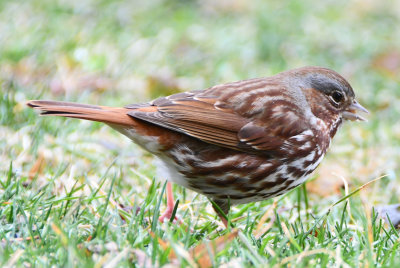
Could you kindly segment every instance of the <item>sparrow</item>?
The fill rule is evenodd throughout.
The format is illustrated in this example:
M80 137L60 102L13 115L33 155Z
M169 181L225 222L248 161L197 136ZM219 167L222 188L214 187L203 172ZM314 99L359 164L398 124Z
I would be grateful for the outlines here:
M128 137L134 142L161 160L160 168L168 181L178 184L208 197L226 226L226 215L229 211L231 205L260 201L281 195L302 184L319 165L326 153L333 138L343 121L366 121L358 112L368 113L368 111L356 101L354 91L348 82L336 72L327 68L310 66L285 71L269 77L258 78L217 85L203 90L189 91L158 98L147 103L131 104L121 108L55 101L41 100L32 100L27 102L27 106L41 111L42 116L60 116L102 122ZM167 183L167 208L164 214L160 217L161 221L171 217L174 205L171 184Z

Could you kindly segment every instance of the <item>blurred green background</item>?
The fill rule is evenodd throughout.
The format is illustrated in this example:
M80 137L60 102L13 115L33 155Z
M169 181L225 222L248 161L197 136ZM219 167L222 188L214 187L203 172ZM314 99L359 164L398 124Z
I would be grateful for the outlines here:
M128 203L133 203L132 191L142 199L148 188L132 178L131 167L150 177L156 176L151 157L105 126L76 120L53 118L39 118L35 112L25 107L25 101L31 99L46 99L75 101L102 105L121 106L181 91L201 89L221 83L256 77L268 76L285 70L308 65L317 65L334 69L348 79L354 89L359 102L371 111L368 123L346 123L338 133L328 156L316 173L319 183L308 186L313 204L328 202L338 198L342 176L354 187L387 173L388 177L369 189L366 202L372 205L379 204L399 203L400 161L400 1L359 0L301 1L222 0L218 1L151 0L143 1L48 0L12 1L0 0L0 171L6 175L12 160L14 171L26 181L32 171L39 173L36 184L43 185L50 176L60 176L64 179L57 189L61 192L72 187L67 181L80 176L87 176L97 182L116 157L118 166L113 168L121 172L122 198ZM34 168L38 161L46 163L43 168Z

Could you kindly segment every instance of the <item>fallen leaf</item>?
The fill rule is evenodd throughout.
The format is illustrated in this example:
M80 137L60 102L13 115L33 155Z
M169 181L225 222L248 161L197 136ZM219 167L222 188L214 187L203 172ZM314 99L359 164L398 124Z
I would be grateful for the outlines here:
M322 165L318 171L318 178L307 183L306 186L308 191L313 193L319 196L324 197L329 196L333 194L338 194L344 186L344 183L341 177L347 178L347 171L343 169L340 165L332 163L329 165Z
M40 153L37 160L36 160L34 164L30 170L28 174L29 179L32 180L34 179L36 175L41 174L42 174L43 170L45 166L45 161L43 154Z
M195 260L196 260L200 267L212 267L212 260L215 255L219 252L223 250L229 244L238 236L238 230L233 230L232 233L227 234L216 239L211 241L204 242L189 251Z
M199 267L203 268L204 267L212 267L212 260L216 254L224 249L229 244L238 236L238 230L232 230L232 232L216 239L212 241L206 241L189 250L190 258L191 259L193 258L197 263ZM169 258L172 263L176 262L177 258L177 254L181 256L182 252L176 252L174 251L181 248L177 247L172 249L169 255ZM169 243L164 241L160 238L158 238L159 245L165 250L166 250L170 247ZM155 238L155 233L149 232L152 237Z
M30 236L26 237L21 237L13 238L8 240L10 242L17 242L30 241L32 240L32 237ZM33 237L33 239L38 240L36 239L40 239L40 237L41 236L37 235ZM6 239L2 239L2 242L6 242L8 241Z

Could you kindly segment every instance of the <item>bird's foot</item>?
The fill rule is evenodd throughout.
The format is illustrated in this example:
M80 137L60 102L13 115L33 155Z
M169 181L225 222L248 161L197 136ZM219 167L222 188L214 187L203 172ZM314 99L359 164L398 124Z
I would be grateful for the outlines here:
M166 221L170 221L173 213L173 206L171 210L168 206L167 208L164 212L159 218L159 221L162 223ZM174 216L174 217L173 221L176 222L174 221L178 221L180 220L176 217L178 216Z
M174 210L175 204L172 191L172 184L169 182L168 181L166 188L167 206L167 207L163 214L159 217L159 221L162 223L166 221L166 220L170 221L172 216L173 216L173 212ZM175 215L173 221L177 221L181 222Z

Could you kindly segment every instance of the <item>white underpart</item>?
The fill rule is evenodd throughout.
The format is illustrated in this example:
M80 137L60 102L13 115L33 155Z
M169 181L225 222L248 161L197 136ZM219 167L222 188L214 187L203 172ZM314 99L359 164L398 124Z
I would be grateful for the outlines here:
M176 163L172 159L168 158L162 158L156 157L155 161L157 177L163 179L173 182L182 186L188 188L187 179L176 169ZM155 154L161 149L158 141L158 137L154 136L143 136L139 134L133 129L126 128L122 128L118 126L110 125L115 129L126 136L145 149Z
M174 163L169 159L162 159L158 157L156 157L156 162L155 160L157 177L160 178L170 181L187 188L191 188L187 183L187 179L179 172L178 171ZM195 190L197 189L192 189Z
M137 144L141 146L151 153L154 153L158 152L161 148L160 149L159 138L156 136L146 136L138 134L133 128L124 128L119 126L115 126L110 124L110 126L121 133L129 138Z

